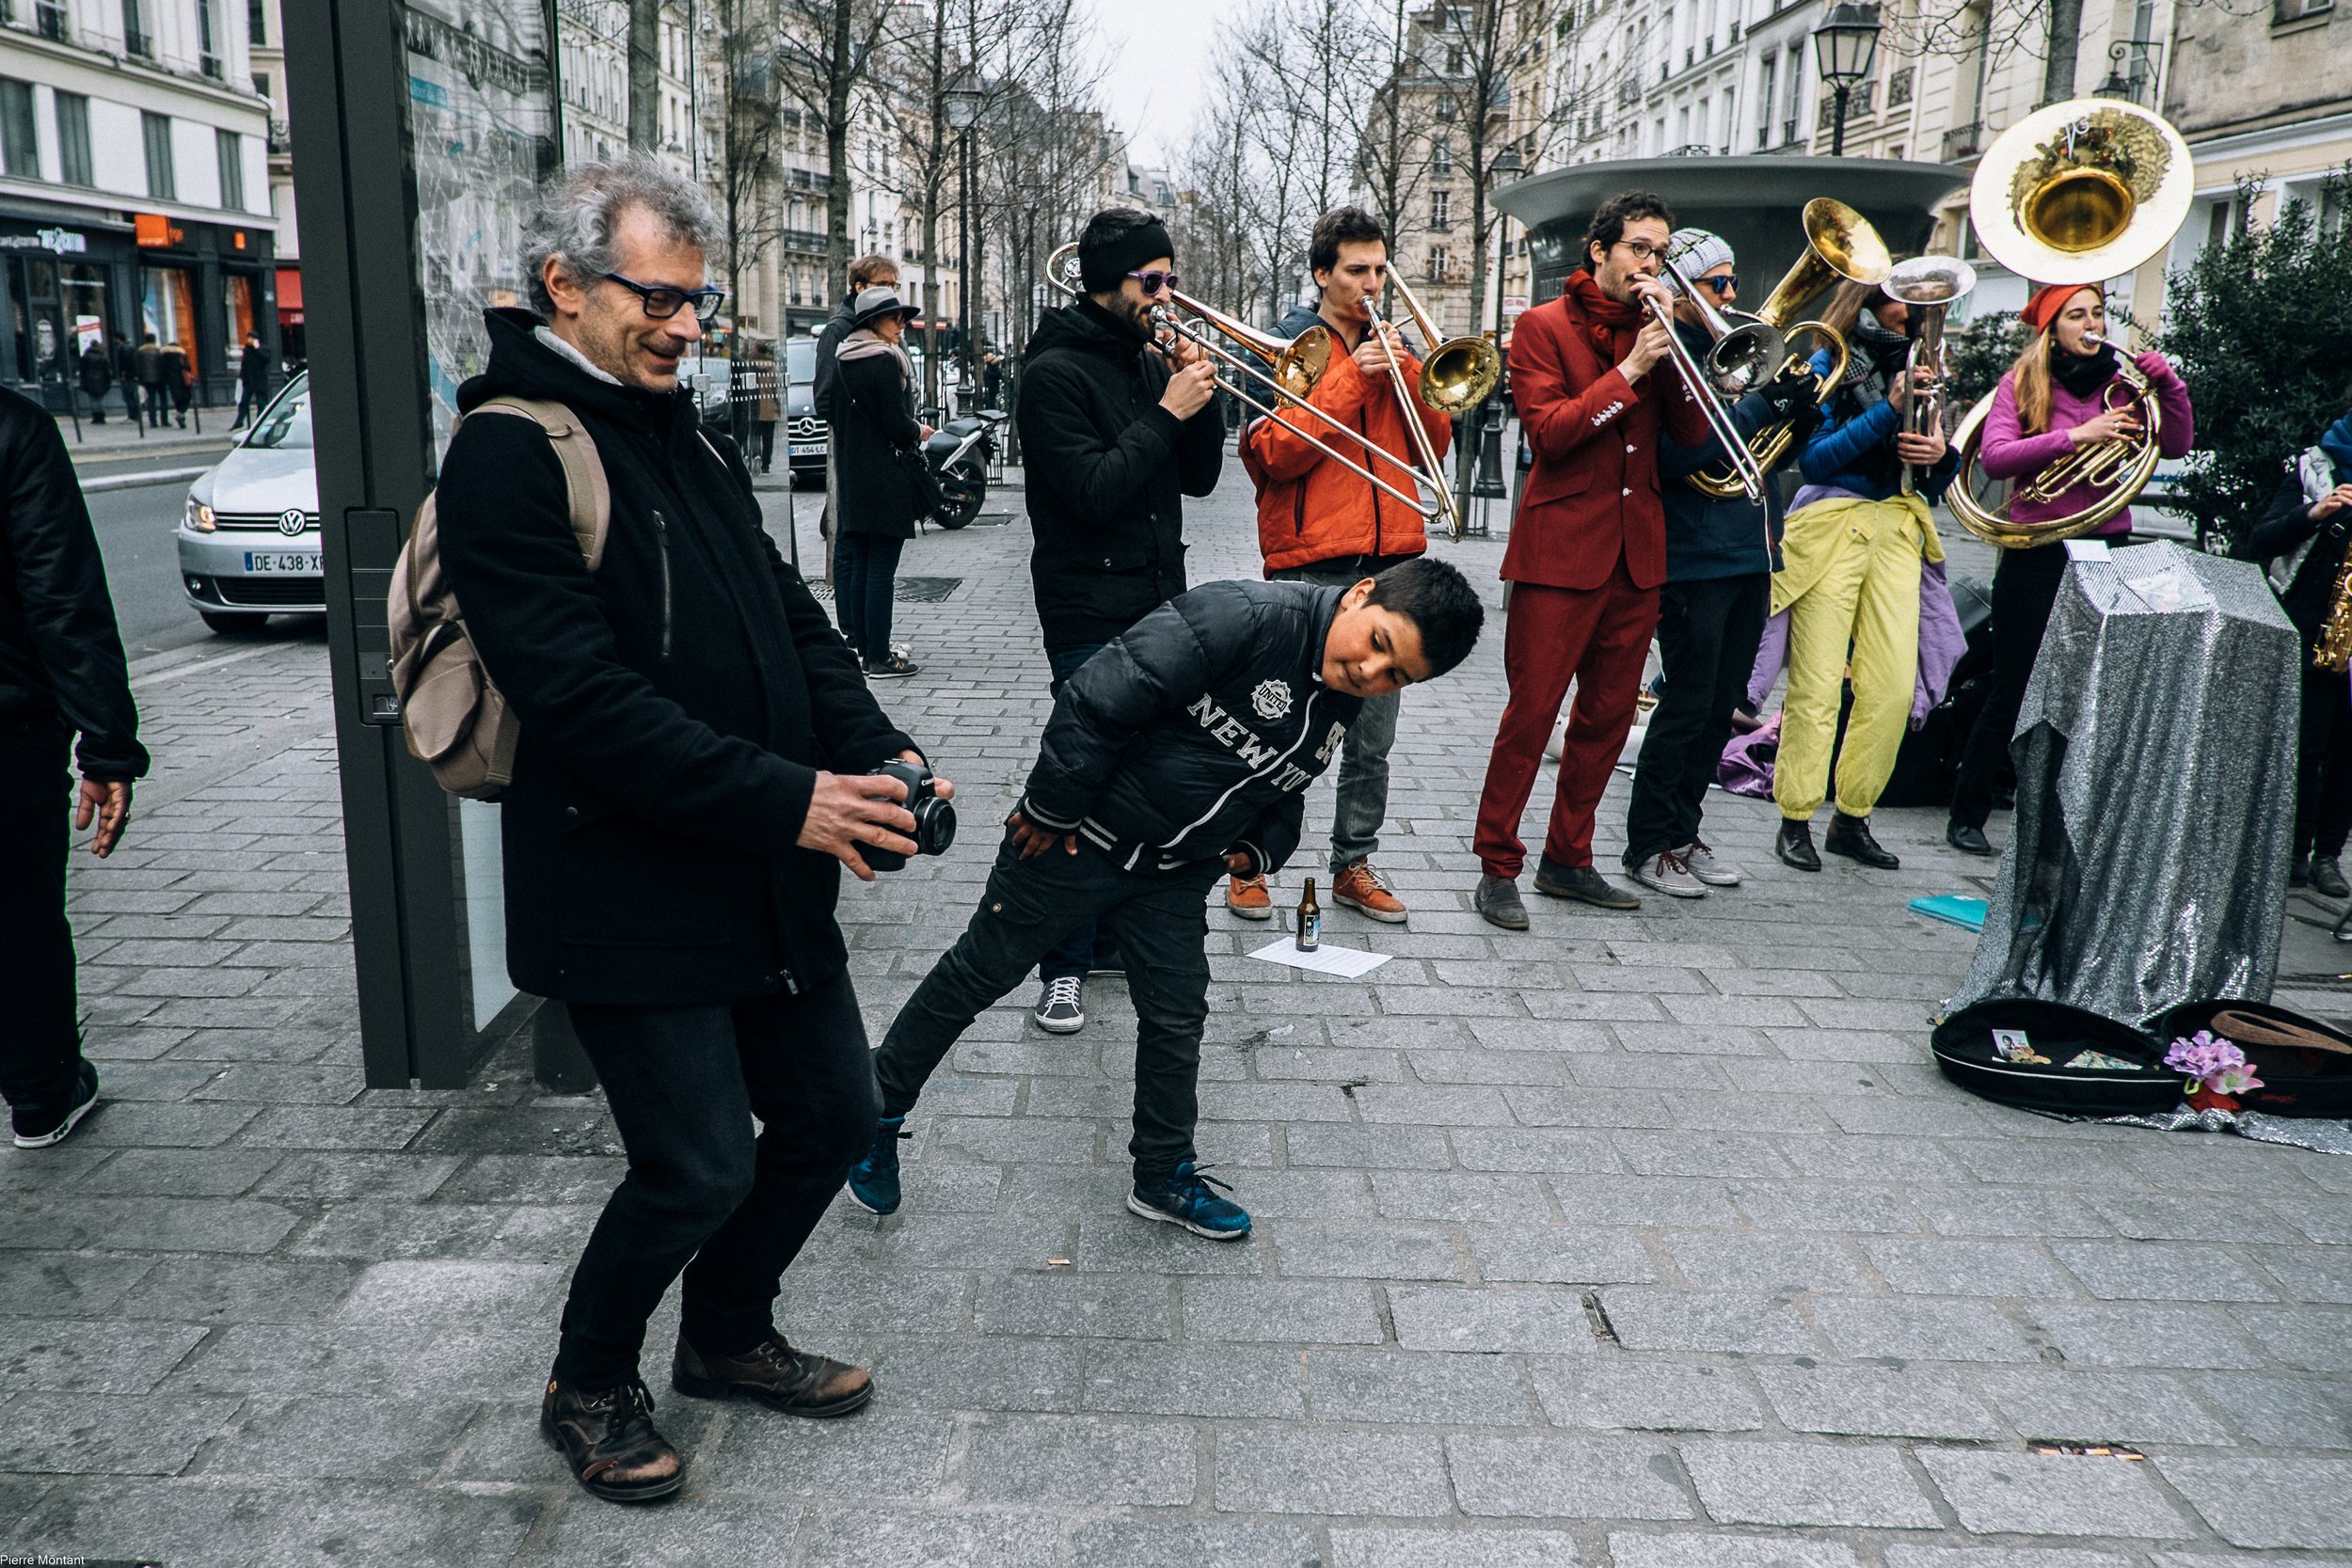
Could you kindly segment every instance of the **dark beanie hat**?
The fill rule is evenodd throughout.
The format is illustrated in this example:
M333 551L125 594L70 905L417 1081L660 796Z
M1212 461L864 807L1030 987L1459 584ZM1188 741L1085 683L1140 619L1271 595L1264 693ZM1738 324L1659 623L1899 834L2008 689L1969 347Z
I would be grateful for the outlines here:
M1139 223L1133 222L1137 209L1115 208L1097 214L1081 235L1079 253L1082 285L1089 293L1116 291L1125 275L1148 261L1173 255L1173 245L1167 230L1155 216Z

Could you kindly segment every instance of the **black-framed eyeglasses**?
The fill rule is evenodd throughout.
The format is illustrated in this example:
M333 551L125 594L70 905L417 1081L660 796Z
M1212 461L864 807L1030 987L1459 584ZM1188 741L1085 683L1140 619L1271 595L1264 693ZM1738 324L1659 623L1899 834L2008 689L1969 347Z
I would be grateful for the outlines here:
M1181 287L1181 276L1176 272L1152 269L1127 272L1124 276L1137 280L1142 292L1147 297L1155 296L1165 288L1173 291Z
M714 288L689 291L664 286L646 286L615 272L607 272L604 278L617 283L640 296L645 315L654 320L668 320L691 304L700 324L707 325L716 318L725 299L725 291Z
M1621 240L1616 244L1629 254L1637 265L1646 262L1654 258L1663 259L1666 247L1652 245L1644 241L1632 240Z

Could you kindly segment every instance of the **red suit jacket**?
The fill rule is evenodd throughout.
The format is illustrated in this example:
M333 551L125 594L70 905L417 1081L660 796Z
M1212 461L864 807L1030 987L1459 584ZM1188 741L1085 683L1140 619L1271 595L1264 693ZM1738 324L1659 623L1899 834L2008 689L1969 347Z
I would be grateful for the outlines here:
M1621 553L1636 587L1655 588L1666 579L1665 522L1656 461L1661 418L1680 445L1701 446L1710 436L1706 418L1671 364L1661 359L1636 388L1615 368L1637 334L1631 326L1615 329L1613 352L1605 357L1591 340L1588 317L1569 292L1518 316L1508 354L1516 404L1534 460L1518 502L1501 575L1503 579L1585 591L1607 583Z

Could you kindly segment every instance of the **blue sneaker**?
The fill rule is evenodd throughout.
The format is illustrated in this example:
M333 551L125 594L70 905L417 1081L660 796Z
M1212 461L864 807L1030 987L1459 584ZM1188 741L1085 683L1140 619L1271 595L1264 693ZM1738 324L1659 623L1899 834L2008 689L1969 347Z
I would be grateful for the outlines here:
M877 1215L890 1215L901 1206L901 1192L897 1142L911 1135L904 1131L904 1117L879 1119L874 1143L866 1155L851 1167L847 1179L848 1191L859 1206Z
M1195 1235L1216 1241L1234 1241L1248 1236L1251 1226L1250 1215L1240 1206L1217 1195L1212 1188L1231 1189L1222 1181L1206 1176L1193 1162L1184 1162L1169 1177L1154 1180L1139 1179L1126 1200L1130 1212L1148 1219L1178 1225Z

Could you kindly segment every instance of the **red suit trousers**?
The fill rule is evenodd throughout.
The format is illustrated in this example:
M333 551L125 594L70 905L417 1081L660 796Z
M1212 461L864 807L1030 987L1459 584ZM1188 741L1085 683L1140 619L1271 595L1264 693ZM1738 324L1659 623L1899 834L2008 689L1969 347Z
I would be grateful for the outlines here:
M1596 812L1632 722L1649 641L1659 620L1659 591L1635 587L1621 555L1607 584L1585 591L1522 582L1512 584L1506 618L1504 659L1508 696L1486 772L1473 845L1485 873L1511 879L1520 875L1526 858L1518 828L1571 678L1576 688L1544 849L1545 857L1565 866L1590 866Z

